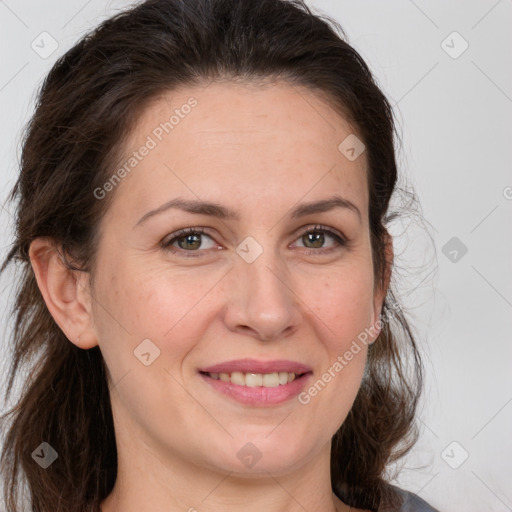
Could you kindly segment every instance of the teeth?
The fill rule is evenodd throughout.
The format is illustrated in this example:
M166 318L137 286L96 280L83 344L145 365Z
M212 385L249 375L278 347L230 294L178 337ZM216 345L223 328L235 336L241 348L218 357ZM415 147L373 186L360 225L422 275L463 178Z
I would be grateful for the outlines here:
M248 373L249 374L245 374L245 385L249 387L255 387L262 386L263 384L263 376L262 374L258 374Z
M274 373L270 374L264 374L263 378L262 379L262 385L266 387L275 387L279 386L279 377L278 373Z
M246 380L244 374L240 372L233 372L230 379L233 384L242 385L242 386L246 384Z
M236 385L251 387L275 387L293 382L296 378L296 374L291 372L277 372L266 374L245 373L239 372L232 372L231 374L227 373L208 373L209 376L214 379L232 383Z

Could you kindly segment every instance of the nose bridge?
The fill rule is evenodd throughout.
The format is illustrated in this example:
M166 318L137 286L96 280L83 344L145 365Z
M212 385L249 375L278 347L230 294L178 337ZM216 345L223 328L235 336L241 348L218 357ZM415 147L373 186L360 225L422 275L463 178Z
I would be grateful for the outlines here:
M286 332L294 330L300 319L297 303L285 265L280 259L278 252L271 248L270 243L266 249L253 239L245 240L236 248L240 258L237 262L233 278L235 282L234 289L236 289L235 300L231 302L228 314L228 321L232 329L251 329L262 338L269 339L281 336Z

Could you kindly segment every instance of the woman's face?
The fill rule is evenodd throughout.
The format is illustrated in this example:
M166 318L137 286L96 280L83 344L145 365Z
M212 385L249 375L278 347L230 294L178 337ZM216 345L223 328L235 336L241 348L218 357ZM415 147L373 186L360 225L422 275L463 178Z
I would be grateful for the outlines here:
M111 396L117 437L170 461L187 460L199 466L239 474L269 471L276 474L297 468L327 450L331 439L349 412L361 382L368 347L357 338L378 320L383 293L375 294L369 230L365 155L353 134L353 129L312 92L279 82L266 88L231 83L214 83L204 88L197 87L171 92L148 107L125 146L125 154L112 180L96 195L115 194L113 202L102 222L94 279L93 328L111 377ZM336 197L342 200L324 207L306 207ZM193 232L178 235L185 227Z

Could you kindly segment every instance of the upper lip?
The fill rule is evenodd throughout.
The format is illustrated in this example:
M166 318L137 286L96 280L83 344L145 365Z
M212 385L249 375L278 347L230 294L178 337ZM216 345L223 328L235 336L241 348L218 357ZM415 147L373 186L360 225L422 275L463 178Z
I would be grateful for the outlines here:
M234 372L262 374L278 372L286 372L298 374L306 373L312 371L310 367L298 362L287 360L281 360L265 361L250 359L239 359L220 363L212 366L198 369L205 373L230 373Z

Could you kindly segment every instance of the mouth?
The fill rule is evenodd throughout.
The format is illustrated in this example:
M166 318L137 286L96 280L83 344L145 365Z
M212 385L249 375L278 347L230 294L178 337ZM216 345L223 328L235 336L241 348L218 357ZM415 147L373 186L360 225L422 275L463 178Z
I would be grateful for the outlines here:
M292 361L270 361L266 362L244 359L218 364L198 371L202 378L207 383L216 391L227 397L245 405L260 406L267 406L279 404L296 396L302 391L313 372L308 366Z

